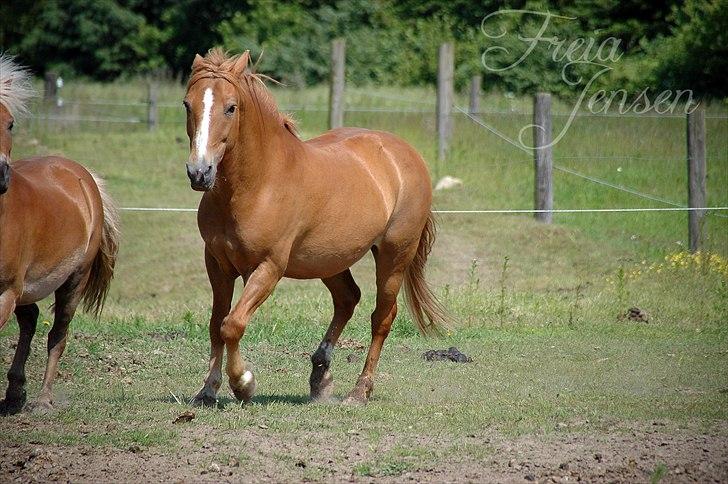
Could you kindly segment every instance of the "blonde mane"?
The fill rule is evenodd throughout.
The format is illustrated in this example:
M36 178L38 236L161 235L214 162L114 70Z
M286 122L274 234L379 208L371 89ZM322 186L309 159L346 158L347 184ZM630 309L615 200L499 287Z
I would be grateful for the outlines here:
M14 116L24 115L28 113L28 100L36 94L31 83L31 74L28 69L16 63L13 57L6 54L0 54L0 101L10 112Z
M219 48L213 48L205 56L193 69L189 80L188 87L203 78L217 77L224 78L242 90L247 92L257 105L259 110L269 113L273 118L294 135L298 136L297 126L291 115L280 112L274 99L265 84L266 80L278 83L268 76L254 72L255 66L248 61L248 67L240 78L236 77L232 74L232 69L240 55L231 56Z

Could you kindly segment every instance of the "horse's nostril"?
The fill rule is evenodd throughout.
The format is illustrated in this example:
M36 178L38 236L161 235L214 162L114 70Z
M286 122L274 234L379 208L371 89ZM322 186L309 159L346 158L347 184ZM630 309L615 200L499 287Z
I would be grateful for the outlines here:
M212 171L213 167L212 165L209 165L206 170L205 173L205 174L209 174Z

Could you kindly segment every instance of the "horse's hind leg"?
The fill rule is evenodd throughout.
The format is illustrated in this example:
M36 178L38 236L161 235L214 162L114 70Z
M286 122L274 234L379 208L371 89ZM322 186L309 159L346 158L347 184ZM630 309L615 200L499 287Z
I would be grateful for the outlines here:
M334 347L347 323L351 318L360 299L360 290L353 278L349 269L330 278L322 279L332 295L334 307L334 315L326 333L316 352L311 356L312 370L309 381L310 385L310 395L312 400L324 400L329 398L333 391L333 381L329 369L331 362Z
M90 274L87 272L82 275L74 274L55 292L55 312L53 326L48 335L47 349L48 355L43 382L38 398L33 403L28 405L28 411L44 411L53 409L53 394L52 387L58 371L59 360L65 350L68 327L74 315L82 296L83 290Z
M408 249L402 251L402 244L388 243L374 250L376 265L376 283L377 287L376 306L371 316L372 334L372 339L364 367L353 390L349 393L344 402L349 403L366 403L373 390L373 380L383 344L389 333L393 322L397 314L397 297L403 281L404 271L414 255L415 245L412 250Z
M5 399L0 402L0 414L5 415L18 413L22 408L26 400L25 381L25 365L30 352L30 348L31 342L36 330L37 320L39 314L39 310L36 304L17 307L15 310L16 317L20 328L20 332L17 347L15 353L8 375L9 384L6 393Z

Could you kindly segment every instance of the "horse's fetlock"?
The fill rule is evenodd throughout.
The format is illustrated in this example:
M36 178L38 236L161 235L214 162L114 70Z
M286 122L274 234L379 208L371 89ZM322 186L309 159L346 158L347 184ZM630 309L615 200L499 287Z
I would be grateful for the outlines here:
M321 343L317 350L313 353L311 357L311 361L314 366L322 366L326 368L330 366L332 360L333 350L333 345L329 342L326 341Z

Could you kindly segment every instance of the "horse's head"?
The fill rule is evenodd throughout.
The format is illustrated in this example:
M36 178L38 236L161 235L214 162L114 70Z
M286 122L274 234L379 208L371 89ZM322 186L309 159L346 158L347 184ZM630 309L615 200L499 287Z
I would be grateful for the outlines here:
M12 138L11 133L14 122L14 118L7 107L0 102L0 195L4 194L8 189L10 178L10 155L12 147Z
M12 57L4 54L0 56L0 195L7 191L10 180L10 157L12 146L12 131L15 120L14 116L27 114L27 102L34 93L30 81L31 77L29 71L15 62Z
M227 149L233 145L238 131L243 104L238 87L239 82L249 64L249 55L247 51L242 55L222 61L221 53L214 51L205 58L197 55L192 66L192 75L189 82L186 95L183 103L187 113L187 131L190 141L190 154L187 164L187 173L193 189L206 192L214 185L217 168ZM219 56L210 60L210 55Z

